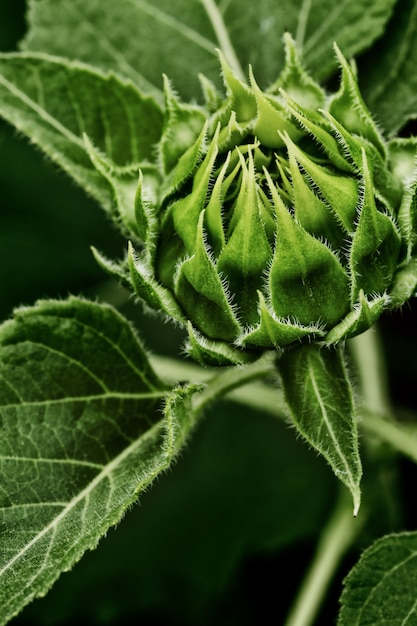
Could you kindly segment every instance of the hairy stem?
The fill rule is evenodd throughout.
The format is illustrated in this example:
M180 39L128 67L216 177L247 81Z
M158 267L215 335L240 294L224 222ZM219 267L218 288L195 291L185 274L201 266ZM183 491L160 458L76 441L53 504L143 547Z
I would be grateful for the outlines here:
M168 383L175 384L179 381L210 383L208 388L205 392L201 402L205 404L212 401L216 398L227 393L229 399L249 407L263 411L284 419L288 419L288 411L281 388L260 381L259 379L271 375L275 377L276 372L274 365L275 355L272 351L251 365L227 369L202 367L193 363L181 361L169 357L151 356L150 360L155 370L162 379Z
M361 522L352 517L351 504L344 491L323 532L313 559L286 622L284 626L311 626L314 622L330 583L340 564L341 560L361 527Z
M202 393L196 396L193 408L198 413L215 400L229 393L233 390L258 379L270 375L275 371L274 364L276 356L274 352L268 352L262 357L250 365L233 367L226 370L222 370L219 374L211 379Z
M233 368L222 386L221 378L227 371L221 368L208 368L167 357L153 356L151 362L158 373L166 382L174 384L180 380L207 383L218 376L215 388L210 390L207 394L228 393L228 398L243 405L274 415L278 418L287 420L289 415L282 388L269 385L259 379L272 373L274 369L272 361L261 361L244 368ZM363 405L358 407L363 420L359 423L361 430L390 445L400 453L417 462L417 428L409 424L395 422L387 413L388 401L386 397L384 378L378 378L369 365L372 360L369 351L364 348L370 345L368 336L361 346L355 346L364 357L363 361L358 362L358 367L362 368L361 380L363 385L365 372L369 373L370 383L364 386L363 395ZM377 361L378 370L382 371L381 362ZM221 392L221 386L226 387Z

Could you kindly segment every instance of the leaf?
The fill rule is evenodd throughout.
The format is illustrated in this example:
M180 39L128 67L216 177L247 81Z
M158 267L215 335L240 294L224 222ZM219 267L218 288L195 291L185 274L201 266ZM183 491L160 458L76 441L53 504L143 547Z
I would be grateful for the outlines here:
M255 3L250 0L231 0L223 2L212 0L178 0L174 3L169 0L91 0L30 0L28 18L30 29L22 45L25 50L42 51L61 56L80 59L103 68L112 69L130 78L142 89L159 93L162 73L168 74L183 98L196 98L198 82L196 78L199 71L220 84L218 62L215 48L220 48L231 66L241 77L251 62L258 82L263 88L275 80L284 62L282 36L286 30L292 33L303 48L307 66L319 78L324 79L336 69L337 63L332 50L333 41L337 41L346 56L353 55L367 48L382 34L384 26L391 14L394 0L344 0L336 4L331 0L264 0Z
M309 345L305 344L285 353L277 363L282 378L285 394L295 426L311 445L326 458L336 475L351 491L354 507L354 516L358 512L360 504L360 482L362 471L358 448L358 436L351 387L343 360L343 356L340 348L323 348L314 344Z
M137 183L139 167L153 159L154 145L159 139L162 127L162 114L160 108L151 97L142 95L130 81L120 79L111 73L107 75L79 63L74 63L40 54L1 54L0 59L0 115L26 135L69 174L110 213L117 208L126 224L133 209L133 201ZM107 171L103 163L93 164L94 156L98 161L97 153L105 153ZM85 134L90 141L84 141ZM120 190L115 189L118 183Z
M298 29L302 31L305 18L304 14L309 10L303 53L307 68L313 72L316 78L323 80L328 77L337 66L337 60L331 56L331 46L335 41L346 57L357 55L371 46L383 33L387 22L391 16L397 0L361 0L353 2L345 0L336 4L330 0L317 2L313 0L304 0L298 20Z
M247 593L248 586L255 581L257 589L267 588L271 581L271 567L279 567L278 551L283 550L286 564L295 556L298 570L303 567L297 545L308 546L320 532L337 493L337 485L324 462L299 442L283 422L259 409L247 410L229 400L213 405L176 463L174 471L166 472L141 499L141 505L128 512L115 532L110 532L94 552L87 554L71 573L62 577L44 600L32 604L22 616L28 624L42 623L42 617L46 615L57 624L96 623L96 615L111 614L107 624L180 624L184 626L228 624L264 624L259 619L259 593ZM283 624L287 603L275 602L273 594L275 624ZM287 580L289 597L296 582L290 575ZM237 605L242 619L237 622Z
M374 624L381 626L403 626L417 623L417 532L407 532L389 535L378 540L364 552L359 561L353 568L344 582L345 587L341 599L341 610L339 615L338 626L362 626Z
M359 76L361 89L369 107L382 127L392 135L396 134L409 119L417 117L417 76L415 70L415 60L417 53L417 0L402 0L388 25L385 35L380 39L372 50L361 61Z
M161 402L168 392L150 367L145 353L130 324L110 307L72 298L65 302L41 302L35 307L17 311L14 318L0 327L0 453L1 475L0 508L0 624L4 624L35 596L44 594L63 570L69 569L85 551L94 547L109 527L119 522L125 511L143 489L169 464L189 430L186 420L192 415L187 399L194 387L174 391L168 399L165 420L161 415Z
M80 188L30 146L24 138L17 138L15 130L0 120L0 185L1 191L0 226L0 281L2 292L0 303L0 321L9 317L14 307L24 303L32 303L46 294L51 297L70 292L77 293L102 281L104 275L92 256L89 246L93 243L109 255L118 256L125 246L124 239L116 233L109 220L104 220L94 201L88 198ZM103 299L107 300L112 296L102 294ZM119 296L124 292L118 290Z

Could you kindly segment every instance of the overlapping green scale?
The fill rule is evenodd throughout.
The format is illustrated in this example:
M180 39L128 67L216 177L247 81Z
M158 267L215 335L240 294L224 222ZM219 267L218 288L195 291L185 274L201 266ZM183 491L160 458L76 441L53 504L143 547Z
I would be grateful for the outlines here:
M220 54L220 63L226 94L223 98L208 81L201 78L206 107L183 104L166 82L166 121L158 152L161 164L159 191L146 189L146 176L141 176L136 201L137 228L144 241L144 251L129 255L128 267L134 289L148 304L181 321L187 320L190 354L200 361L212 364L243 363L266 349L283 349L297 341L335 343L368 329L392 301L398 303L398 280L405 281L415 245L417 169L415 161L416 145L399 141L387 143L361 97L354 69L336 47L340 68L340 89L330 96L303 69L296 46L289 35L285 35L286 63L281 74L270 88L262 90L249 67L248 82L240 81Z

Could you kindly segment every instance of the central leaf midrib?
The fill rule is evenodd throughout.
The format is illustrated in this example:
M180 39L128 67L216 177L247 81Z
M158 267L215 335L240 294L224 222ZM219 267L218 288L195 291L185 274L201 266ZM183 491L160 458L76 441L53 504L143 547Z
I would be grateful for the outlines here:
M346 458L341 449L337 438L335 434L331 424L328 418L326 407L322 399L321 395L314 373L313 369L310 363L308 365L308 372L310 376L311 381L313 390L319 404L325 425L335 447L335 449L346 470L346 474L350 479L353 486L355 483L353 477L348 464Z

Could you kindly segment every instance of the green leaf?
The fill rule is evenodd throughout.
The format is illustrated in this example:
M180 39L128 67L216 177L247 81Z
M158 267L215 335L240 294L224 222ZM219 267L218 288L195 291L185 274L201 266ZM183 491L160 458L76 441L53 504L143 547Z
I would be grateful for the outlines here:
M212 406L176 463L174 471L167 472L141 497L141 506L131 508L114 532L110 532L96 550L87 554L72 572L63 576L45 598L32 604L22 616L27 624L42 624L46 618L56 624L96 624L98 615L106 615L109 626L133 622L140 625L152 623L187 626L228 623L236 624L237 605L239 609L239 624L248 624L248 617L259 612L259 594L246 593L248 562L252 581L254 560L258 565L257 588L271 581L271 554L284 549L284 559L292 559L291 547L295 548L295 558L300 555L296 542L308 547L320 531L337 494L337 484L323 461L298 442L285 423L276 417L276 398L274 415L265 415L261 408L249 410L229 400ZM276 605L276 624L283 624L286 602ZM255 618L249 623L260 623ZM273 562L279 564L274 555Z
M338 626L362 626L374 624L380 626L400 626L417 623L417 594L416 590L417 570L417 532L389 535L376 541L373 545L364 552L359 561L353 568L345 581L345 587L341 599L341 610L339 615Z
M0 58L0 115L26 135L71 176L108 211L118 211L125 223L130 223L139 167L150 162L154 155L154 145L159 140L162 129L162 111L151 97L142 95L130 81L122 80L111 74L105 74L78 63L74 63L40 54L2 54ZM105 164L100 158L99 154L105 154Z
M188 399L195 387L175 390L166 401L165 419L161 414L161 402L169 392L156 376L136 335L126 320L110 307L72 298L65 302L41 302L35 307L17 311L14 318L0 327L0 454L1 476L0 511L0 624L4 624L35 596L44 594L63 570L69 569L88 549L94 548L109 527L117 523L141 491L168 465L189 431L188 419L192 416Z
M285 353L277 363L282 378L286 399L296 428L316 450L324 456L331 466L335 474L350 490L353 498L354 514L357 514L360 504L360 482L362 471L358 448L358 437L351 386L348 377L340 348L327 349L313 344L309 345L305 344Z
M402 0L389 23L385 34L377 43L370 53L365 56L361 63L359 76L361 89L368 106L384 129L392 135L398 132L408 120L417 116L417 79L414 60L417 54L417 31L416 27L417 13L417 0Z
M201 72L220 85L218 63L215 48L220 48L232 68L241 78L251 62L258 81L264 87L275 80L284 63L284 57L282 37L285 31L291 32L303 49L308 69L320 78L325 78L335 70L337 63L332 50L333 41L337 41L346 56L353 55L369 47L375 39L381 35L394 5L394 0L361 0L354 2L343 0L336 5L332 0L267 0L255 3L250 0L232 0L225 2L210 0L135 0L120 0L116 3L111 0L30 0L28 17L30 29L23 43L24 50L43 51L56 55L79 59L106 69L112 69L133 79L140 88L160 93L162 73L166 73L184 98L196 97L197 80L191 78Z
M355 55L371 46L374 41L383 34L385 26L391 16L396 0L361 0L353 2L345 0L336 4L330 0L323 1L310 0L302 3L297 26L301 33L305 23L306 34L303 54L307 68L314 73L315 77L322 80L330 75L337 63L335 55L332 59L330 52L332 44L336 42L346 57Z

